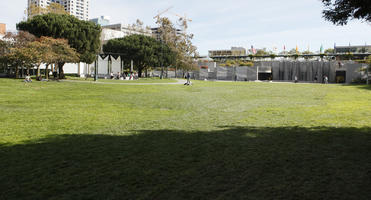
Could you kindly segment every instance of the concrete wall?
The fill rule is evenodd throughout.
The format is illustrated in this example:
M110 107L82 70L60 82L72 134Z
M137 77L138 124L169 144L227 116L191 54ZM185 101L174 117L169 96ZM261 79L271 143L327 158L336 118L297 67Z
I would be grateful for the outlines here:
M360 69L363 65L348 61L341 61L340 66L338 61L325 62L319 61L262 61L255 63L255 66L251 67L222 67L213 62L199 63L199 65L208 67L208 69L201 69L198 71L191 72L192 79L205 80L245 81L253 81L257 80L257 69L261 73L271 73L273 81L294 81L296 75L300 82L315 82L315 77L318 78L317 82L323 82L323 77L327 75L330 83L336 83L336 71L346 71L346 83L350 83L361 78L363 75ZM111 56L112 64L108 65L108 57L104 59L100 58L98 60L98 77L108 77L111 71L115 74L121 71L121 63L120 58L115 59ZM79 64L66 64L64 68L66 74L78 74L79 71L81 75L90 74L94 74L94 64L88 65L80 62L80 71L78 65ZM175 76L175 71L165 71L165 74L168 78L183 77L184 73L181 69L177 71L177 76ZM162 73L159 71L155 71L151 74L158 76Z
M195 79L204 80L204 79L213 80L220 80L233 81L237 78L237 81L252 81L257 80L257 70L260 73L271 73L272 79L274 81L294 81L296 76L300 82L315 82L315 78L317 77L317 82L323 82L324 75L329 78L329 82L334 83L336 82L336 72L340 70L346 71L346 83L350 83L362 77L362 73L359 71L363 64L358 64L348 61L341 61L339 65L339 61L262 61L256 62L254 67L221 67L213 63L206 64L202 62L202 66L209 66L209 70L208 74L203 68L199 72L195 72Z

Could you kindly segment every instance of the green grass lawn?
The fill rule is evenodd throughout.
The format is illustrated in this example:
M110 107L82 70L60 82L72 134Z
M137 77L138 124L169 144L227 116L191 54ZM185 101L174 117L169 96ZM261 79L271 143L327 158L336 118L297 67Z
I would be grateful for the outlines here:
M193 86L173 85L134 85L90 84L67 82L34 82L27 84L18 80L0 79L0 199L211 199L354 199L371 199L371 87L315 84L233 83L205 82L195 81Z

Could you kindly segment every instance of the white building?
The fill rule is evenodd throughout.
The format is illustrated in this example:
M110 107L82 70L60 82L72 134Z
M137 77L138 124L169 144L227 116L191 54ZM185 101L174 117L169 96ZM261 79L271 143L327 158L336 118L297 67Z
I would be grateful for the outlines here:
M109 40L118 38L122 38L128 35L124 32L110 29L106 28L102 28L101 37L101 43L102 45L107 43Z
M105 26L110 24L110 17L108 16L99 16L101 17L91 19L88 21L90 21L96 24L101 26Z
M112 30L124 32L125 36L136 34L150 36L152 35L151 30L146 28L140 28L128 25L126 26L120 23L116 24L112 24L104 26L101 27L104 29L110 29Z
M44 8L48 7L51 3L56 3L61 4L64 8L66 12L76 17L81 20L85 20L88 21L89 19L89 11L90 1L88 0L28 0L28 8L32 5L33 5ZM30 15L27 16L30 17Z

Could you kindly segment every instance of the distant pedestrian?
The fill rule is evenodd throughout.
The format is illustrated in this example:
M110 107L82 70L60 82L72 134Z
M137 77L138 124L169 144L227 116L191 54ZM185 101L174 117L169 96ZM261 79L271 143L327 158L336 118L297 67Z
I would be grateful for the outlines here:
M114 75L112 71L110 74L110 79L114 79Z
M294 82L297 83L298 81L298 77L296 75L294 78Z
M129 80L134 80L133 77L134 77L132 72L131 74L130 72L129 77L130 77Z
M328 77L325 75L323 79L323 82L324 84L328 84Z
M328 78L329 77L325 76L325 84L328 84Z
M191 73L187 72L186 76L187 82L183 85L191 85L190 78L190 74Z

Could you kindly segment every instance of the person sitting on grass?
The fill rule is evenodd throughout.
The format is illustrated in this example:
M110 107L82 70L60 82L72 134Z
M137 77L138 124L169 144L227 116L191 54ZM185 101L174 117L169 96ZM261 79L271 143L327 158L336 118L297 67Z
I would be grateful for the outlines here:
M24 82L32 82L31 78L29 74L27 74L27 76L25 78Z

